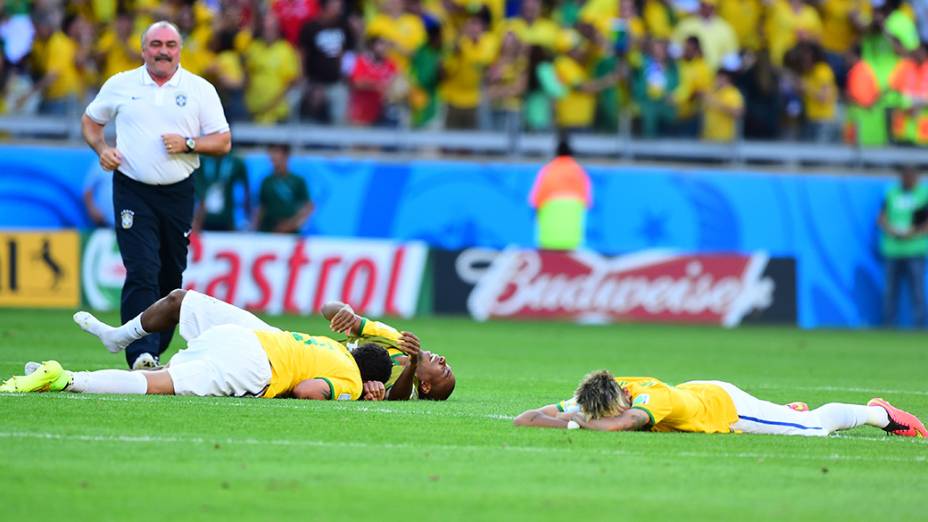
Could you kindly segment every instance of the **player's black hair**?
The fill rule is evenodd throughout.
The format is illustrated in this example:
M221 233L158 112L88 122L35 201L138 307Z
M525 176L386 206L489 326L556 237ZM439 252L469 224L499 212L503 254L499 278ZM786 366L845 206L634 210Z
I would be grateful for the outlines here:
M392 369L392 362L386 349L373 343L369 343L357 347L351 352L359 368L362 381L377 381L385 383L389 380Z
M418 396L419 399L426 400L443 401L448 399L455 389L456 379L452 379L449 384L445 384L449 381L443 381L442 385L434 384L432 385L430 391L427 393L423 393L420 389Z

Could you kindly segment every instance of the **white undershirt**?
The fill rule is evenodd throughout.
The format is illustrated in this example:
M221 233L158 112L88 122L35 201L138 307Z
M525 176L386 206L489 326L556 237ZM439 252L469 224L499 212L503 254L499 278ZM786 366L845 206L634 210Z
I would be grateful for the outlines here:
M161 136L165 134L178 134L184 137L193 137L229 131L229 127L217 91L208 81L179 67L171 79L162 86L157 85L144 66L117 74L105 82L97 96L86 109L85 114L97 123L104 125L115 119L117 140L116 147L124 158L118 170L129 177L146 184L161 185L176 183L188 177L199 165L199 156L194 153L167 154Z

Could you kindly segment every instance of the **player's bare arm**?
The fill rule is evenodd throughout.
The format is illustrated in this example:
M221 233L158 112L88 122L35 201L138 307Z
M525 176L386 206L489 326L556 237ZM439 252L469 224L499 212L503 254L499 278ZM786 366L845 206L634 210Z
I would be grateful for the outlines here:
M322 379L306 379L297 384L293 389L291 394L293 398L308 400L327 400L331 397L332 391L328 383Z
M571 415L559 411L556 405L551 404L540 408L528 410L516 417L513 422L514 426L525 427L558 428L566 429Z
M599 431L638 431L644 429L649 424L650 419L647 413L638 409L628 409L619 415L614 417L606 417L598 419L587 420L585 416L579 413L572 414L571 419L578 423L581 428Z
M412 333L403 331L397 348L409 356L408 361L402 372L394 384L388 392L386 398L388 400L407 400L411 397L415 375L418 367L419 353L421 349L419 338Z

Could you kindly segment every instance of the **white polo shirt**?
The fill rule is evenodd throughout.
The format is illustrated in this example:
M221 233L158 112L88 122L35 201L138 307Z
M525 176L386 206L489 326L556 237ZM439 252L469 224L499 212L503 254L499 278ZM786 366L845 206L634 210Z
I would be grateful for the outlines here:
M85 114L99 124L105 125L115 118L116 130L116 147L124 158L118 170L131 178L146 184L161 185L176 183L188 177L199 165L199 156L194 153L168 154L162 140L162 134L178 134L184 137L194 137L228 131L229 127L216 89L206 80L179 67L171 79L159 88L144 66L117 74L106 81L97 96L86 109Z

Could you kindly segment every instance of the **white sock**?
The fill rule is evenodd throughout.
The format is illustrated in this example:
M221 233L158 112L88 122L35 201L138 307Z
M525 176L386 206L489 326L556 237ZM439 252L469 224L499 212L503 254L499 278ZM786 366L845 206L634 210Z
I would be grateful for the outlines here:
M889 425L890 420L887 411L883 408L879 406L864 406L868 409L869 417L866 423L868 425L880 428L884 428Z
M130 344L134 341L150 334L142 328L141 321L141 314L140 314L121 326L114 328L109 328L101 333L100 338L104 345L110 352L115 353L122 351Z
M74 321L84 330L98 337L104 345L110 352L115 353L122 351L134 341L149 334L141 327L141 314L123 325L115 328L104 323L88 312L80 311L73 315Z
M882 428L888 424L888 416L883 408L839 403L828 403L812 411L812 413L818 416L824 428L830 433L835 431L851 429L865 424Z
M81 393L102 394L110 393L115 394L147 394L147 379L143 373L123 370L99 370L90 372L72 372L72 382L65 391Z

